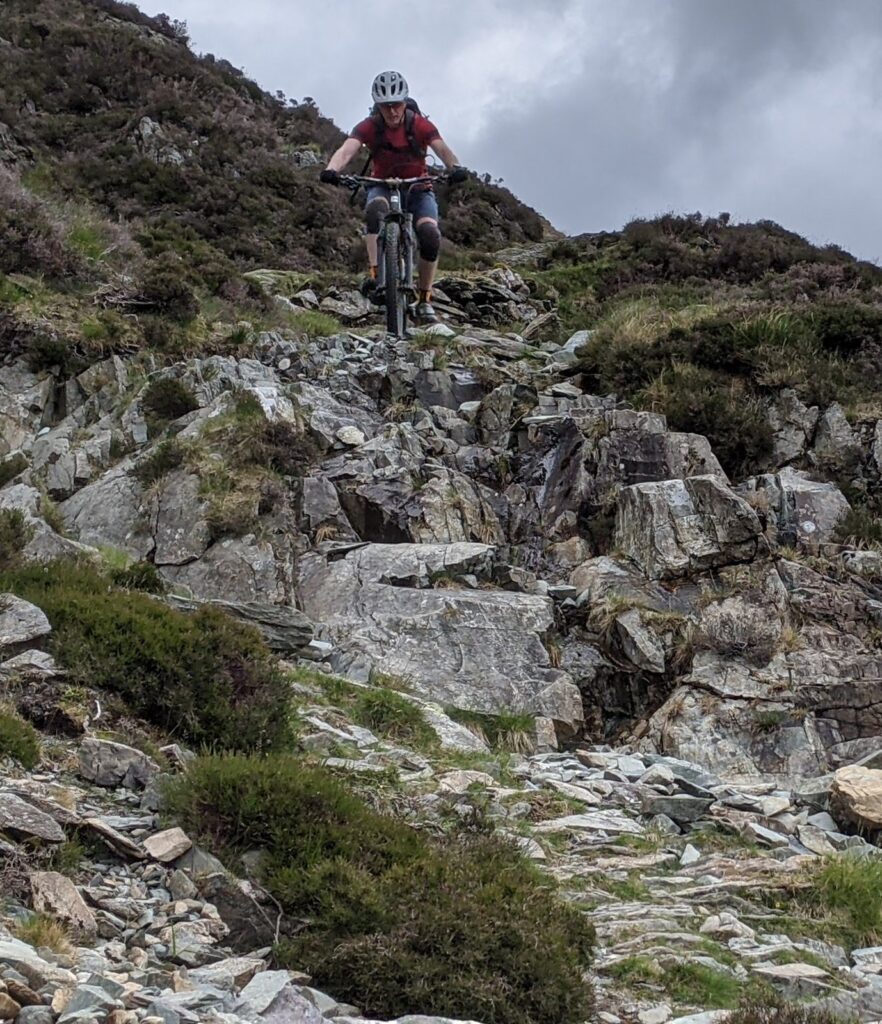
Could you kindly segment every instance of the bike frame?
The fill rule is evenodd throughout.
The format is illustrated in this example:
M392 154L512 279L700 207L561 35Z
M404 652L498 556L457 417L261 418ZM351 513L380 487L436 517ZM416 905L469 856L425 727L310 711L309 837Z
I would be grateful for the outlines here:
M389 209L382 218L378 239L377 289L386 291L388 304L390 294L394 293L401 310L396 316L396 329L392 332L401 337L405 332L411 303L417 298L414 280L416 242L413 224L413 216L406 208L406 198L413 186L446 180L444 175L426 175L407 179L391 178L387 179L359 176L341 176L340 183L356 192L359 188L374 185L381 185L387 188L389 193ZM396 287L390 290L387 278L386 254L388 231L391 224L398 224L398 269ZM387 308L387 325L391 330L392 318Z

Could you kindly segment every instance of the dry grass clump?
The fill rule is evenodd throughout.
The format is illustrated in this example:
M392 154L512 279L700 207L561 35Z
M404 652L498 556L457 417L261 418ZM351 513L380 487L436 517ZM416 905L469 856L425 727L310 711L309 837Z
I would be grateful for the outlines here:
M11 928L15 937L37 949L47 948L58 954L70 954L73 950L69 931L65 925L51 916L41 913L34 913L16 922Z
M759 665L766 664L778 648L782 637L782 626L776 617L772 616L763 608L747 603L742 597L729 597L722 601L710 604L705 608L693 638L696 648L713 651L725 657L742 658Z

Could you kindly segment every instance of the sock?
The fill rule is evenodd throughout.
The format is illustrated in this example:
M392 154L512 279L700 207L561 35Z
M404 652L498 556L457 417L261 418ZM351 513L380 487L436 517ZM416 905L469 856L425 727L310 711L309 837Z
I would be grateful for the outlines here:
M369 275L371 279L376 280L378 275L378 267L375 265L371 265L369 269Z
M431 297L432 295L431 290L419 290L419 303L431 303Z

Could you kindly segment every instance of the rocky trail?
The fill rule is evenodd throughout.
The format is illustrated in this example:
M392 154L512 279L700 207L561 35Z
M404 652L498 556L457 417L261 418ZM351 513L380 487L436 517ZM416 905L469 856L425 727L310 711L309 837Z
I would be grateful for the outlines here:
M807 408L786 389L769 407L776 456L763 475L732 482L703 436L669 431L663 416L584 392L576 363L586 331L562 345L542 340L556 310L534 300L515 269L505 266L486 274L439 281L439 308L448 321L400 342L386 338L360 294L343 290L290 292L272 271L254 275L284 303L337 316L347 327L329 338L255 332L247 356L216 355L161 365L153 356L113 357L66 381L10 358L0 369L0 509L19 509L31 531L23 555L36 563L71 554L153 565L180 609L213 603L257 627L293 675L301 749L336 773L388 786L424 828L451 814L489 816L597 927L596 984L602 1024L707 1024L724 1019L740 993L773 991L869 1022L882 1019L882 951L815 897L828 857L873 866L882 819L882 555L833 543L849 502L822 471L832 453L848 453L859 478L875 485L882 467L882 419L870 433L852 429L839 406ZM0 924L0 1018L24 1023L349 1020L360 1012L310 987L308 976L269 967L281 912L254 878L237 878L161 816L160 775L183 771L192 753L174 743L155 756L101 737L101 703L69 693L64 671L43 649L52 631L42 610L10 593L0 609L3 696L44 732L42 762L30 772L8 759L0 776L0 875L6 897ZM429 749L399 745L357 723L321 683L329 672L357 688L389 683L419 710L438 742ZM33 908L65 922L76 944L58 953L15 934ZM509 721L508 754L475 725ZM63 851L76 841L80 858L63 872Z

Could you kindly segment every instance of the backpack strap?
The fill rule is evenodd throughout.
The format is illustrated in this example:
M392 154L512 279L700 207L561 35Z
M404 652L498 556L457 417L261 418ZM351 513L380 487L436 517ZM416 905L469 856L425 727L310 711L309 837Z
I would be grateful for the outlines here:
M376 127L376 141L370 151L369 163L379 151L384 149L394 152L404 152L405 148L393 146L385 138L385 122L379 111L370 115ZM404 125L408 144L406 148L416 157L425 159L426 149L420 146L415 137L414 124L416 112L412 107L408 107L405 111Z

